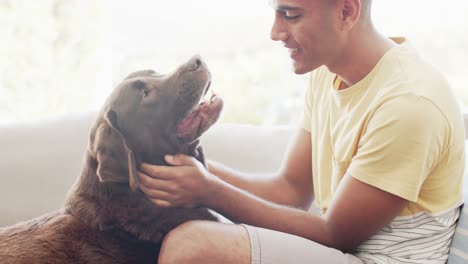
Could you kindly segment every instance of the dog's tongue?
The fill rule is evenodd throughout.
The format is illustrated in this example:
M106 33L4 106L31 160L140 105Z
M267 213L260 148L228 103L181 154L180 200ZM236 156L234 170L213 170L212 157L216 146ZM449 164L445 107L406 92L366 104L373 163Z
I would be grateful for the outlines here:
M213 95L208 103L202 103L179 123L176 128L176 133L177 137L187 142L195 140L213 124L216 122L219 117L223 107L223 101L219 96Z
M180 122L177 126L177 136L180 138L184 138L190 136L191 134L195 134L196 130L198 130L198 128L201 122L201 117L199 116L200 108L200 107L196 109L196 110L192 112Z

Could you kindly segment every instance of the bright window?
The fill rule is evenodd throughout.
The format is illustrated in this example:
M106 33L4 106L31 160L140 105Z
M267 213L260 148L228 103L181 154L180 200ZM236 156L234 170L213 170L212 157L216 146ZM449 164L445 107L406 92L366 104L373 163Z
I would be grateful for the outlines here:
M160 72L168 72L195 54L200 54L212 72L214 89L224 97L226 103L222 122L236 122L258 124L290 124L296 122L303 105L302 95L305 89L307 76L297 76L292 73L287 52L281 45L270 40L269 36L273 13L266 1L240 0L235 1L207 0L188 1L184 0L136 0L132 1L78 0L71 1L49 0L0 0L0 31L2 35L0 46L0 122L41 118L47 116L98 109L114 85L132 71L144 68L153 68ZM406 36L421 53L447 76L457 96L463 103L468 104L468 90L462 80L468 69L468 0L437 1L433 0L374 0L374 22L382 32L390 36Z

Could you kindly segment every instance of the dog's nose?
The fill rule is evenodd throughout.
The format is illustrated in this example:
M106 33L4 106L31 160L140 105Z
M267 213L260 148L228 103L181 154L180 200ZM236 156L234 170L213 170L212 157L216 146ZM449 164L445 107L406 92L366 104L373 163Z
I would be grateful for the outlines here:
M198 69L203 63L201 57L198 55L196 55L190 59L188 64L189 68L190 71L194 71Z

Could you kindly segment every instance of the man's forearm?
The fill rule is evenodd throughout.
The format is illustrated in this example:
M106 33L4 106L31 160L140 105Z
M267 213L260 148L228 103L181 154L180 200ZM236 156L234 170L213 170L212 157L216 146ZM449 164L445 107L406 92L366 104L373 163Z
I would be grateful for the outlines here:
M325 220L320 216L298 209L273 203L262 199L216 178L210 185L209 189L211 194L207 201L204 201L204 205L215 210L233 221L275 230L292 234L312 240L327 246L335 246L332 236L327 228Z
M310 202L305 199L293 191L295 190L290 186L275 173L256 175L248 174L235 170L213 161L208 161L208 171L229 184L269 201L279 204L291 206L303 209L308 209Z

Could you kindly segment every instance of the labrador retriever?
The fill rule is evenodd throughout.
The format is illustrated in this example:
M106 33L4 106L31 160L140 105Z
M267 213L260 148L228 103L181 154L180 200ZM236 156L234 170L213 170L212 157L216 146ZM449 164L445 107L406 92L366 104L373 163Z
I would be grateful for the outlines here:
M162 239L172 229L183 222L195 219L218 220L207 208L160 208L150 202L139 189L139 181L137 175L138 166L143 162L160 165L166 164L163 159L164 154L183 153L194 157L204 164L204 154L199 142L200 135L217 121L223 106L223 100L215 95L207 100L202 100L206 95L210 87L211 77L207 67L199 56L195 56L171 73L163 75L151 70L138 71L129 75L115 88L105 103L91 131L82 173L70 191L63 208L35 219L8 227L0 228L0 262L5 264L46 263L99 263L103 264L136 263L156 263Z

